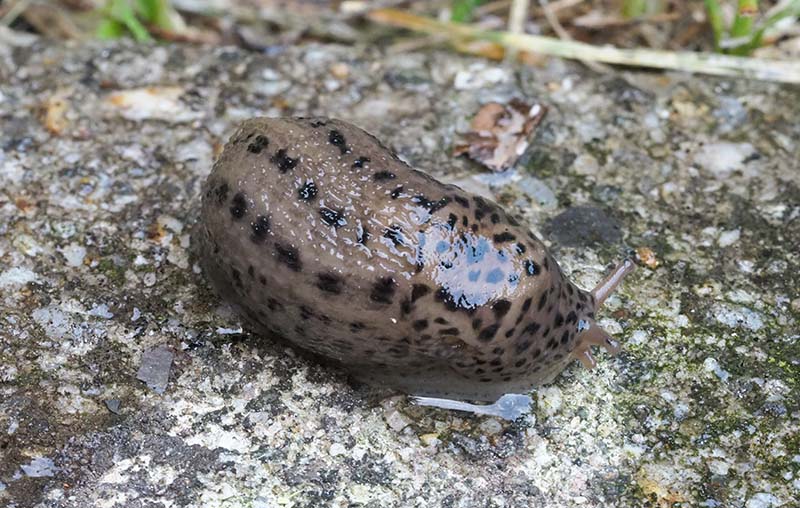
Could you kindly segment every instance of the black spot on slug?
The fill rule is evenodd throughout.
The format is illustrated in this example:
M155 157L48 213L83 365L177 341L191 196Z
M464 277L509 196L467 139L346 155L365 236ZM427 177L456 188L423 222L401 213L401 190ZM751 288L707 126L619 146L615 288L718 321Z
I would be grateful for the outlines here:
M524 339L519 341L515 346L515 353L518 355L523 353L524 352L531 346L532 342L527 338Z
M515 247L518 254L522 254L526 252L526 248L524 244L520 243L517 243Z
M403 190L403 186L402 185L397 187L393 190L392 191L390 195L392 199L396 199L399 197Z
M567 323L573 323L577 322L577 316L575 312L576 311L570 311L567 316L566 319Z
M412 293L411 297L413 303L430 292L430 288L423 284L414 284L412 288Z
M395 174L389 171L378 171L373 174L373 180L376 181L382 181L391 180L396 178Z
M532 276L536 275L540 271L538 265L531 259L529 259L524 261L523 265L525 270L524 270L527 275Z
M412 322L412 327L417 331L421 331L428 327L428 321L424 319L423 319Z
M275 251L279 261L285 264L294 271L298 272L302 269L302 264L300 259L298 250L292 246L287 244L275 243Z
M539 330L541 326L539 323L533 322L527 325L524 329L522 333L523 334L528 334L533 335Z
M320 216L322 220L326 225L338 228L346 225L346 221L342 210L334 210L327 207L320 207L319 212Z
M478 336L478 340L482 342L491 342L494 338L499 328L499 324L495 323L483 329Z
M403 315L407 315L411 313L412 309L412 303L410 299L406 298L401 303L401 312Z
M247 150L254 154L259 154L262 150L268 146L269 142L268 137L261 135L257 135L253 141L248 145Z
M450 229L454 229L457 222L457 216L454 214L450 213L448 217L448 219L447 223L450 228Z
M402 246L406 244L406 240L400 227L396 225L392 225L384 231L383 237L391 240L395 247Z
M546 292L542 292L542 293L539 300L537 304L537 311L541 311L543 309L547 302L547 294Z
M492 213L490 217L491 222L494 224L498 224L500 221L500 219L499 214L495 213Z
M338 275L331 273L318 273L317 287L323 291L334 294L341 294L344 283L344 280Z
M379 278L373 285L370 297L371 300L379 303L388 304L392 303L392 301L396 288L397 283L392 276Z
M460 332L459 328L455 327L451 327L449 328L441 329L438 333L443 336L445 335L450 336L456 336L460 335Z
M356 238L358 243L362 245L366 245L367 241L370 237L368 229L359 222L357 229Z
M263 242L266 238L270 230L270 221L268 217L260 215L258 215L255 221L251 223L251 241L258 243Z
M230 212L233 218L237 219L241 219L246 214L247 208L247 202L244 193L240 192L233 197L232 204L230 208Z
M317 194L318 190L314 182L309 179L306 183L301 186L298 190L299 199L305 201L309 201L313 199Z
M421 206L427 210L432 214L439 210L443 208L450 202L450 198L446 196L438 200L430 200L423 195L417 195L412 198L412 202Z
M304 305L300 305L300 315L303 320L307 320L314 316L314 314L313 310L308 307Z
M358 157L354 162L352 166L354 168L363 168L365 164L370 162L370 158L366 157Z
M216 188L214 192L216 196L218 204L222 206L227 199L229 191L229 187L227 183L223 182Z
M524 302L521 308L522 312L523 313L527 312L531 306L532 300L532 298L527 298Z
M335 130L330 130L328 139L330 143L339 148L342 155L346 154L351 150L347 147L345 138L339 131Z
M270 161L278 166L278 168L281 173L285 173L295 168L300 158L292 158L287 155L287 149L280 149L271 157Z
M458 195L454 195L453 198L457 203L463 207L468 209L470 206L468 199Z
M501 233L499 234L495 234L493 238L495 243L502 243L515 240L516 239L515 235L512 234L506 231L506 232Z
M511 302L505 299L501 299L496 302L492 305L492 309L497 319L499 319L506 315L511 307Z

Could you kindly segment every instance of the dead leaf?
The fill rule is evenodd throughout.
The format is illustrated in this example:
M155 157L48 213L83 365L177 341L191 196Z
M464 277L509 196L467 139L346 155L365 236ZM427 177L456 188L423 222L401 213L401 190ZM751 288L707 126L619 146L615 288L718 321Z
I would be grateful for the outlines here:
M640 247L636 249L636 254L639 261L649 268L654 269L659 265L659 262L654 251L648 247Z
M531 135L547 113L547 108L541 104L530 105L518 99L513 99L506 105L494 102L485 104L477 113L471 123L471 131L463 135L464 142L454 147L454 156L465 154L494 171L502 171L513 166L528 148Z
M70 94L69 90L63 89L58 91L42 103L42 112L41 119L46 129L52 134L59 137L69 126L69 122L66 117L66 113L69 109L69 105L68 98Z
M175 86L162 86L125 90L113 93L107 97L106 102L122 116L127 119L135 121L160 120L172 123L181 123L196 120L203 117L203 112L194 110L185 102L181 100L185 92L183 88Z

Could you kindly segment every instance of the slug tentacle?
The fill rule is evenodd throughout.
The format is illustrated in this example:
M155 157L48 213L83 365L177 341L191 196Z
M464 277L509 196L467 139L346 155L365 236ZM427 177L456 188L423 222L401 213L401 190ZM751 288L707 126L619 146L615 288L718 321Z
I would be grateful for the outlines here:
M606 299L617 287L626 276L634 270L635 266L631 259L625 259L605 278L590 292L595 300L595 307L600 308Z
M591 346L602 346L611 356L618 354L621 349L619 343L615 340L591 318L578 320L578 339L575 347L571 353L572 357L579 360L586 368L591 369L597 364L591 353ZM615 290L627 274L631 273L635 267L631 259L625 259L591 291L595 305L595 310L601 306L609 295Z
M578 335L578 342L572 353L573 357L578 359L587 368L591 369L597 364L591 353L590 346L602 346L612 356L618 354L621 348L618 342L592 320L584 321L586 328Z

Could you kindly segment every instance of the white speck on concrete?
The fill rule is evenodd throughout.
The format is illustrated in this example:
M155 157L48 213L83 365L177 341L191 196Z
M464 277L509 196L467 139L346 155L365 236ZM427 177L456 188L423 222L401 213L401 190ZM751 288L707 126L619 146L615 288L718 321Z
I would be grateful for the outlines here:
M345 446L342 444L337 442L332 444L329 449L329 453L330 455L336 457L334 456L344 455L347 451Z
M773 494L761 492L756 494L747 501L746 508L776 508L781 506L784 504Z
M492 435L500 433L502 430L502 426L500 422L496 419L492 418L486 418L479 426L480 430L488 435Z
M250 448L250 443L248 438L240 433L222 429L218 424L209 424L206 430L199 434L188 437L186 441L189 445L198 444L204 446L210 449L222 448L241 453L247 452Z
M78 267L82 266L87 252L86 248L76 243L71 243L57 250L64 256L64 257L68 266L73 267Z
M731 173L742 168L745 159L750 156L756 153L754 147L749 143L716 142L704 145L695 156L695 161L703 167L712 173L718 178L726 177Z
M26 268L18 267L12 267L0 274L0 288L8 288L25 284L36 281L38 277L36 273Z
M25 234L20 234L14 238L12 245L21 252L30 257L34 257L43 252L44 250L40 244L31 235Z
M52 477L58 470L52 459L45 457L38 457L31 460L29 464L21 466L22 471L29 477Z
M718 460L711 460L708 464L709 470L714 474L720 475L724 476L727 475L731 465L724 461Z
M558 412L562 405L563 398L561 389L556 386L547 386L539 389L536 393L538 401L538 407L547 417L552 416Z
M599 164L596 158L590 154L582 154L577 157L573 163L573 168L578 174L585 175L589 175L596 174L599 169Z
M711 311L712 317L716 319L719 323L732 328L745 328L753 331L757 331L764 327L762 316L759 313L748 308L740 306L729 306L721 304L715 304Z
M734 230L726 231L722 231L719 236L718 241L718 245L723 248L728 247L738 242L740 238L740 232L739 228Z
M103 318L108 319L113 318L114 314L108 310L108 304L100 304L96 305L89 310L89 315Z
M708 372L714 373L717 377L723 381L727 381L730 376L730 374L719 366L719 364L717 360L711 357L707 357L704 362L704 369Z
M244 333L242 327L232 328L217 327L216 332L221 335L238 334Z
M485 64L480 62L470 65L468 69L458 71L454 79L454 88L457 90L474 90L481 89L493 84L507 82L510 78L509 74L504 69L496 67L489 67Z
M385 418L387 423L395 432L399 432L412 422L400 412L395 409L391 409L387 411Z

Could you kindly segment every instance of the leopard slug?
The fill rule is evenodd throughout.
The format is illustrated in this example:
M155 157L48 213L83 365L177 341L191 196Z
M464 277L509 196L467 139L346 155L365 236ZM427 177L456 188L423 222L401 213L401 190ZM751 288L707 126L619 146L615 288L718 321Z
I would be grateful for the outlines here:
M237 309L255 330L280 337L297 347L340 365L360 380L380 383L412 394L474 400L494 400L506 393L519 393L551 380L576 358L590 368L595 362L589 348L598 344L614 354L620 346L594 322L597 309L634 265L627 259L590 293L570 283L540 240L496 203L439 181L408 166L370 134L346 122L324 118L256 118L245 121L226 144L204 186L200 221L195 236L201 267L214 289Z

